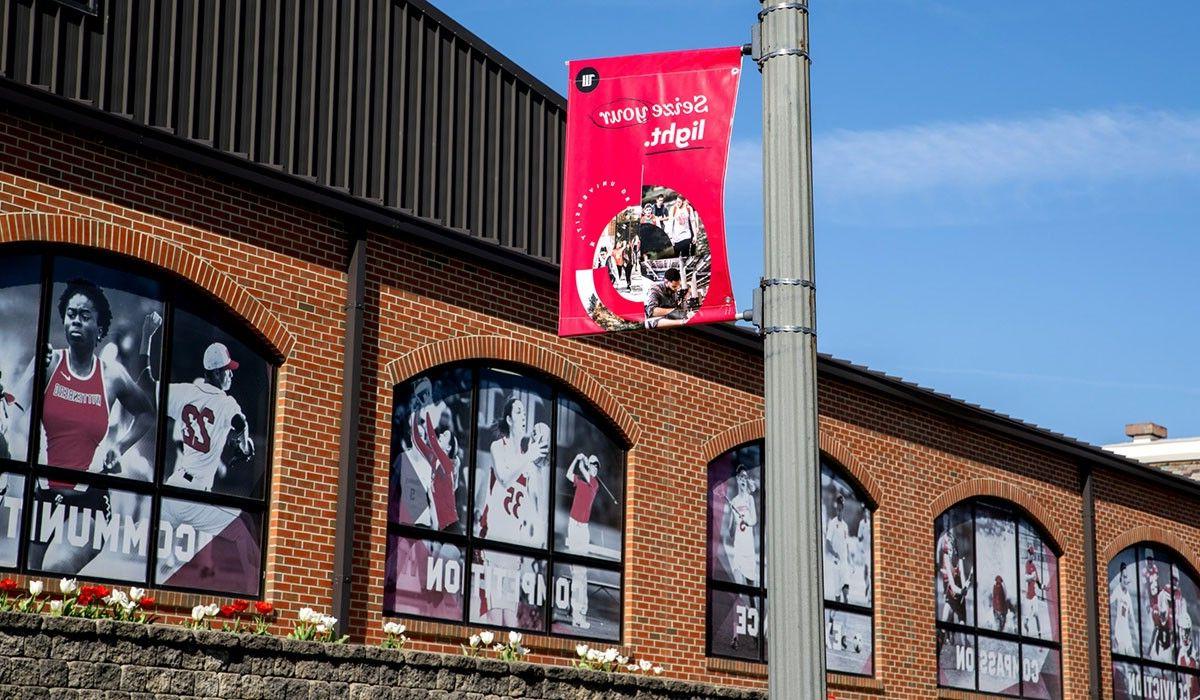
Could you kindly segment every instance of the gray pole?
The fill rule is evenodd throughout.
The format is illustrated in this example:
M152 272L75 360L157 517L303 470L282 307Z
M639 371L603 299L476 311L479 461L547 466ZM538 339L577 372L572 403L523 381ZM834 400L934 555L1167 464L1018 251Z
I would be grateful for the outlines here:
M770 696L774 698L825 699L825 687L822 600L822 564L819 516L819 452L817 431L815 305L807 1L761 0L757 59L762 75L763 112L764 244L763 313L766 429L765 480L768 585L767 616Z

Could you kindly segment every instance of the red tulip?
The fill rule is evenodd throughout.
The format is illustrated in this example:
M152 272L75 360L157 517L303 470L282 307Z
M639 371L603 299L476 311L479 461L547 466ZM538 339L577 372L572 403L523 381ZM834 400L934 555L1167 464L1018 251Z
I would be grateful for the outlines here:
M261 615L269 615L274 611L274 607L272 603L265 601L259 601L254 604L257 612Z

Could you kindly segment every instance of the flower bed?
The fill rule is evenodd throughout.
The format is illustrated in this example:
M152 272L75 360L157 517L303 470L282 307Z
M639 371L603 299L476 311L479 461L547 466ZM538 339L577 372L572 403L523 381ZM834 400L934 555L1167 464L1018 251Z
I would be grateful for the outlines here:
M426 698L432 690L450 694L537 698L764 698L761 692L667 680L653 675L617 674L574 668L344 644L334 644L182 627L86 618L0 612L0 698L76 697L80 690L110 691L104 698L173 698L190 696L250 699L271 698Z

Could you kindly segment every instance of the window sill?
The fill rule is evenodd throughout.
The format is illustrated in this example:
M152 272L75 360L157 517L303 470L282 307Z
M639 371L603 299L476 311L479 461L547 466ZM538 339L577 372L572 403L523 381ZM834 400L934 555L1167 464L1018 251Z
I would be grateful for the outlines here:
M833 672L826 673L828 687L832 689L849 690L859 691L881 695L885 693L885 686L883 680L879 678L858 676Z
M941 700L994 700L1003 696L997 694L948 688L938 688L937 698Z
M879 678L858 676L833 672L828 672L826 676L826 684L830 689L859 691L875 694L885 694L885 683ZM768 666L762 663L710 657L706 661L706 667L707 671L758 678L767 678Z
M469 626L461 624L409 619L402 616L392 617L388 616L383 619L403 621L409 636L429 641L457 644L465 644L469 636L487 628L476 626ZM631 651L619 642L609 642L566 637L558 637L522 631L522 644L540 653L564 654L575 658L577 645L585 644L592 648L603 649L614 647L623 655L628 655ZM493 630L499 643L506 641L505 630Z
M767 678L767 665L763 663L721 658L708 657L706 661L706 667L708 671L760 678Z

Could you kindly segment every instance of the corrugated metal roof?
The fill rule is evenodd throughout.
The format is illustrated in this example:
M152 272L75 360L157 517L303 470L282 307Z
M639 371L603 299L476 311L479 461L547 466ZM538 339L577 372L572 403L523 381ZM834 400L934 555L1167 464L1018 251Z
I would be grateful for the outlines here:
M417 0L131 0L101 2L95 16L54 0L0 0L0 79L28 86L310 183L546 261L557 260L565 99L427 3Z

